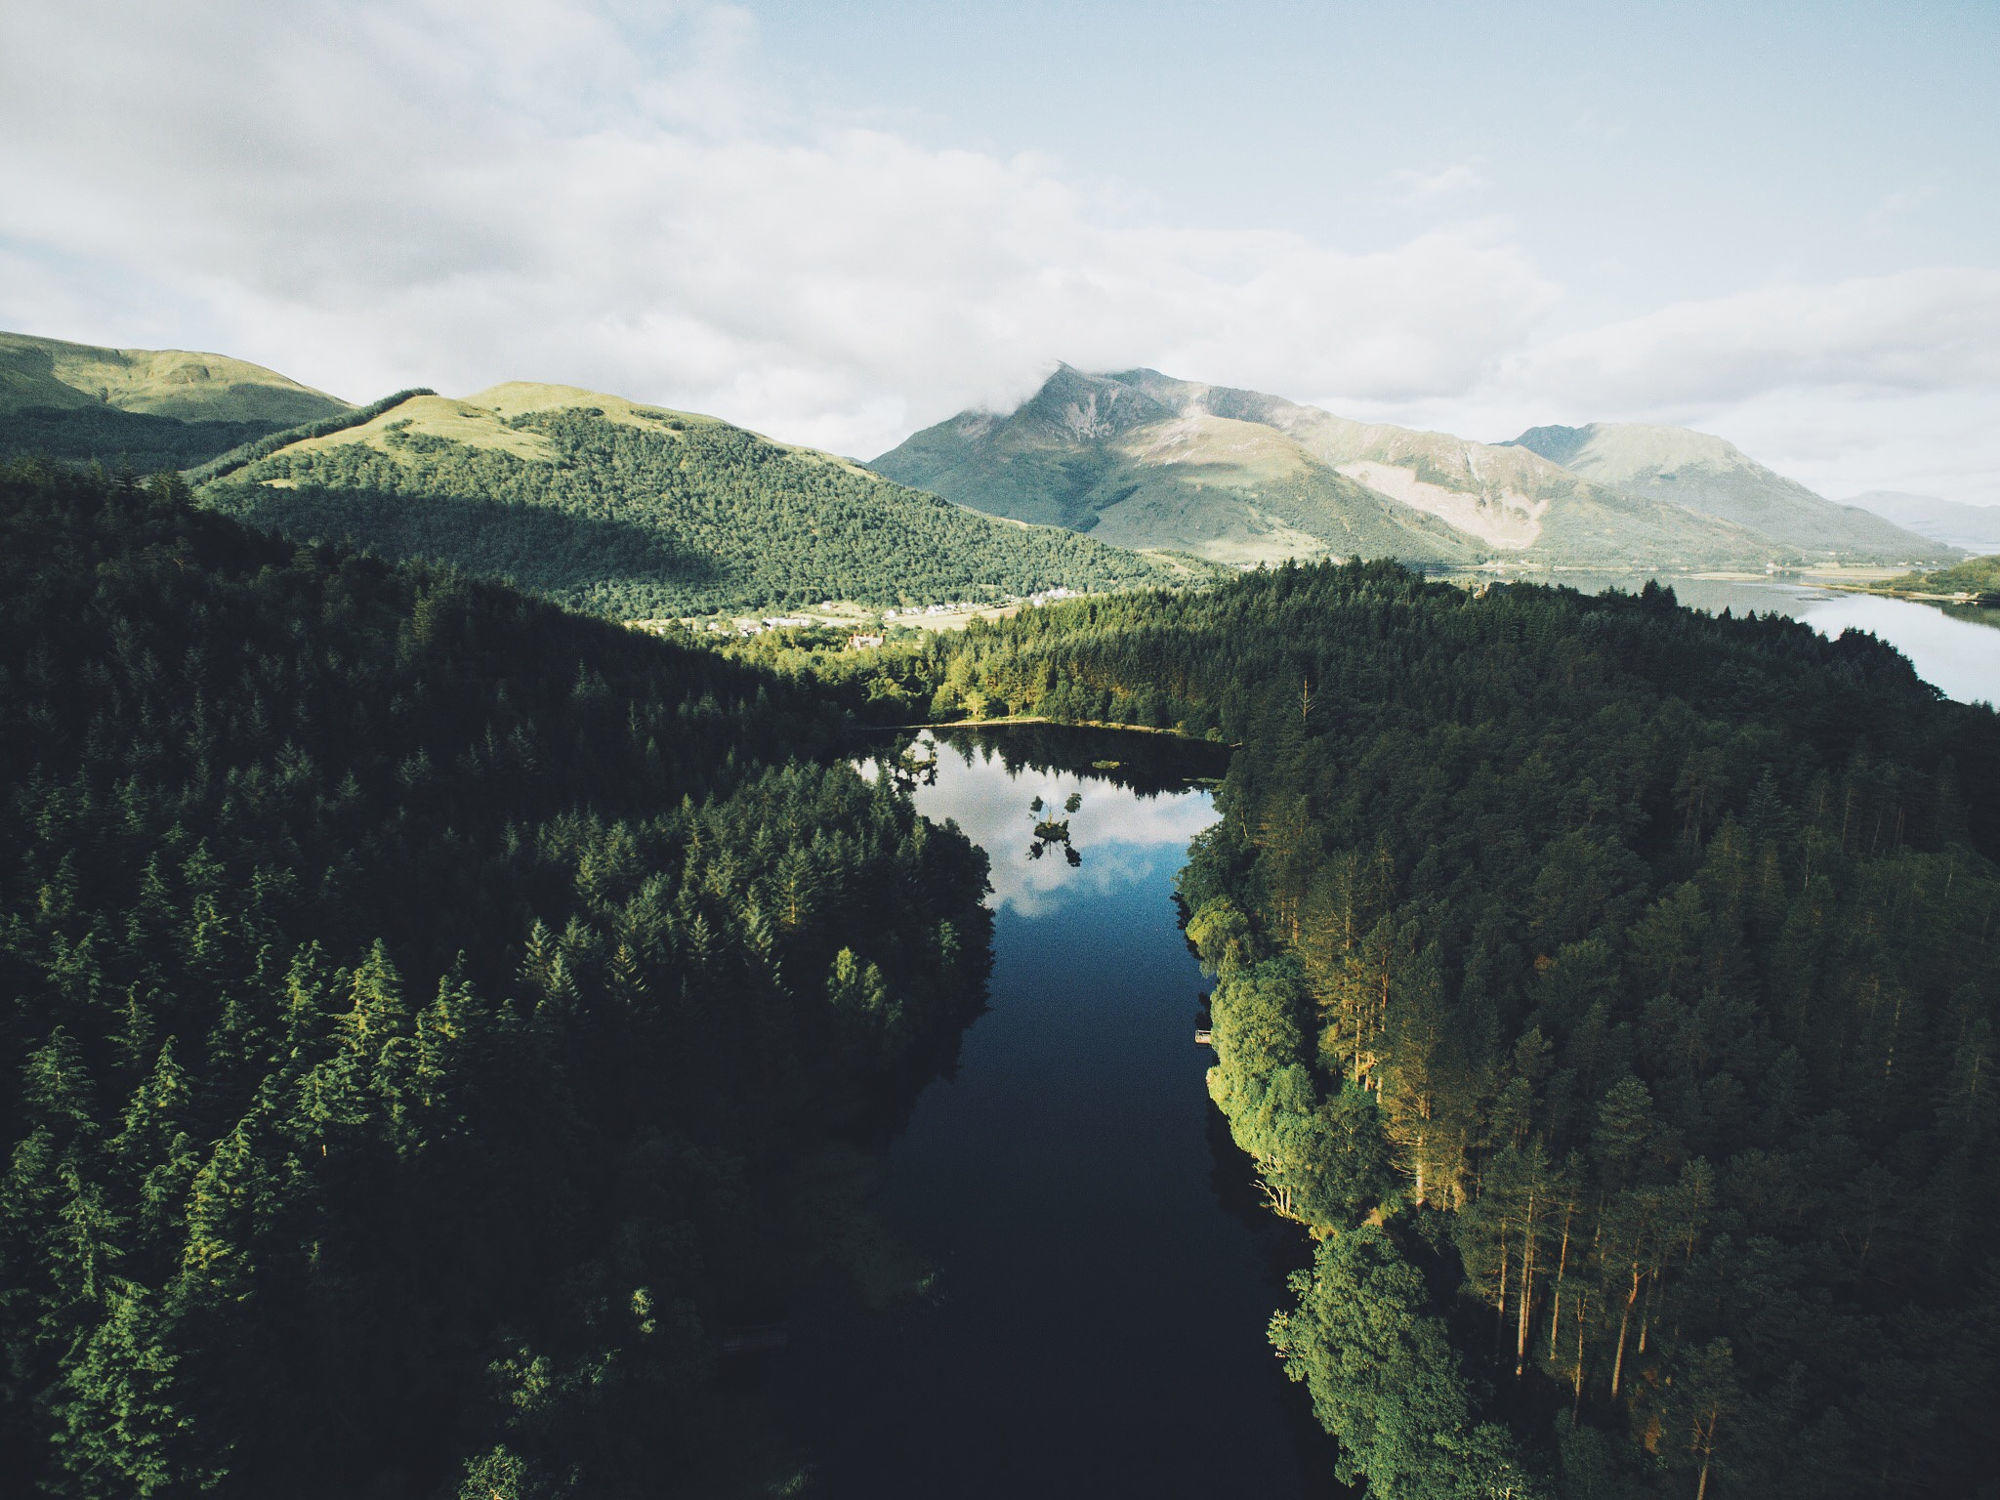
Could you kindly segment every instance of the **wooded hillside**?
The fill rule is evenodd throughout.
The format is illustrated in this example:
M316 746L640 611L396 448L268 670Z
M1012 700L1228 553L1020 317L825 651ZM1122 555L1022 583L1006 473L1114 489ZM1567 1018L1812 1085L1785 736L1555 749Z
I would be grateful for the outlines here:
M505 579L570 606L620 618L649 618L730 608L797 607L832 599L892 606L1028 594L1060 586L1080 591L1165 583L1199 570L1146 558L1052 528L1030 528L977 515L817 453L789 449L724 423L571 392L572 402L502 415L481 397L465 403L414 402L336 444L293 444L234 469L202 489L204 502L247 521L298 538L351 539L382 556L447 562L479 576Z
M5 766L0 944L0 1141L0 1490L70 1496L635 1496L780 1483L794 1473L752 1396L717 1383L727 1331L769 1319L794 1281L842 1250L839 1139L872 1130L977 1005L987 950L983 858L959 835L930 828L891 786L806 757L838 728L836 717L764 675L456 575L281 542L189 508L170 481L141 490L40 469L0 472L0 766Z

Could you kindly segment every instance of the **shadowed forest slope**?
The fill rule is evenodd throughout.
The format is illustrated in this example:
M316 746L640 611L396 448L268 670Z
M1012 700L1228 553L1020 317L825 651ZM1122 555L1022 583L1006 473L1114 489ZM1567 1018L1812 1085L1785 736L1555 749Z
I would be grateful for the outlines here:
M892 605L1024 595L1060 586L1080 591L1165 583L1207 573L1198 565L1139 556L1055 529L993 520L901 487L831 455L781 445L717 420L568 388L514 384L461 401L423 394L381 411L362 424L278 448L209 478L201 490L204 504L294 537L349 538L384 556L447 562L480 576L504 578L576 608L628 618L843 600Z
M730 1328L769 1320L795 1281L843 1254L840 1140L868 1132L977 1007L987 950L983 857L955 832L932 829L890 785L805 756L834 742L839 716L764 674L461 576L275 540L189 506L166 480L143 489L40 469L0 471L0 766L5 766L0 904L0 1078L0 1490L54 1495L627 1496L758 1489L797 1478L754 1400L718 1381Z

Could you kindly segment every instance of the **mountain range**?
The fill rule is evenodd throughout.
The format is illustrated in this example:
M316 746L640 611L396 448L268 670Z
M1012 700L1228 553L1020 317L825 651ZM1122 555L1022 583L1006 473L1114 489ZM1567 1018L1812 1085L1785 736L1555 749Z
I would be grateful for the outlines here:
M1146 368L1096 375L1064 364L1012 412L968 411L915 434L870 465L772 441L719 420L571 387L512 382L460 401L417 390L360 408L260 366L214 353L109 348L0 333L0 458L35 453L145 471L183 469L205 502L294 537L350 538L386 556L419 556L516 581L570 604L633 617L843 599L883 605L1186 582L1229 568L1301 557L1389 557L1449 569L1492 563L1671 571L1839 561L1933 564L1952 561L1958 534L1978 546L1976 527L1934 541L1867 509L1834 504L1708 434L1627 424L1535 428L1501 444L1345 418L1273 395L1177 379Z
M1670 503L1743 525L1799 550L1802 555L1850 560L1897 561L1935 551L1928 538L1851 504L1838 504L1759 464L1721 437L1675 427L1625 423L1594 423L1584 427L1543 426L1530 429L1512 441L1594 482Z
M1556 566L1699 568L1833 560L1897 560L1945 555L1948 549L1831 502L1756 465L1721 440L1673 429L1638 429L1672 435L1701 463L1679 463L1665 438L1648 447L1616 437L1624 428L1534 429L1510 444L1485 444L1446 434L1358 422L1264 393L1179 380L1148 369L1094 375L1066 365L1009 414L968 411L914 435L871 463L879 473L989 513L1072 527L1118 545L1181 549L1217 562L1244 564L1304 555L1391 555L1415 562L1458 565L1509 559Z
M1932 539L1974 553L2000 552L2000 506L1971 505L1927 495L1877 490L1853 496L1846 503L1884 517L1899 526Z

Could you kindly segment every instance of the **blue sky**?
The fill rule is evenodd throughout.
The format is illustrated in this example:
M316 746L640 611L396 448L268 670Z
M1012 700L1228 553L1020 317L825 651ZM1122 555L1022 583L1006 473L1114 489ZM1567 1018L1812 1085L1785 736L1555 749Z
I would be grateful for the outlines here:
M971 7L913 3L817 4L781 0L751 6L770 56L791 82L823 105L938 146L1046 154L1080 179L1096 178L1134 193L1135 208L1191 225L1280 227L1362 248L1387 248L1438 217L1507 214L1538 257L1588 278L1595 302L1639 310L1667 297L1721 296L1759 277L1839 278L1930 262L1990 261L1999 241L2000 5L1646 4L1642 5L1048 3Z
M133 7L110 0L19 0L0 11L0 326L100 342L223 348L359 400L414 380L465 393L506 377L565 380L716 413L778 435L866 456L964 405L1017 400L1059 359L1255 386L1357 415L1499 439L1537 421L1659 420L1714 430L1831 495L1884 486L2000 502L2000 5L1048 4L641 3L637 0L226 0L200 7Z

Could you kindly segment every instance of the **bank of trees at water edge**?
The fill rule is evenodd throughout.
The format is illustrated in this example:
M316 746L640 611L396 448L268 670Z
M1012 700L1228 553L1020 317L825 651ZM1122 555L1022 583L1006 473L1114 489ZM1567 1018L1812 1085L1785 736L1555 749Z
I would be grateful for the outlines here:
M1190 936L1213 971L1211 1091L1278 1211L1312 1233L1313 1253L1271 1335L1340 1447L1342 1474L1388 1500L1497 1496L1974 1494L2000 1464L1984 1415L2000 1386L1994 916L2000 907L2000 734L1991 711L1943 702L1877 641L1681 611L1666 590L1598 599L1524 586L1471 596L1388 565L1285 567L1198 592L1102 596L867 654L762 640L725 653L657 640L441 569L280 541L188 507L180 488L16 467L0 475L0 764L5 767L0 1039L0 1457L10 1491L84 1497L189 1493L543 1497L721 1491L797 1477L754 1402L718 1379L726 1329L767 1321L799 1279L870 1244L850 1168L976 1010L988 950L982 857L850 765L853 724L1005 713L1168 727L1238 746L1181 883Z
M1212 1092L1279 1211L1310 1229L1318 1247L1272 1337L1341 1447L1342 1475L1391 1500L1467 1495L1972 1494L2000 1467L1986 1412L2000 1389L1995 1057L2000 742L1992 712L1941 701L1895 654L1866 636L1828 641L1788 619L1714 619L1678 608L1668 590L1596 599L1530 586L1474 597L1388 566L1283 568L1196 597L1128 597L1045 610L866 664L828 659L816 668L862 711L896 702L1170 726L1240 744L1182 881L1191 937L1214 972Z

